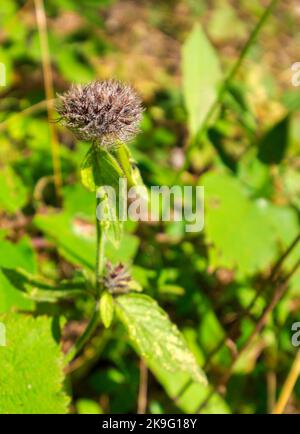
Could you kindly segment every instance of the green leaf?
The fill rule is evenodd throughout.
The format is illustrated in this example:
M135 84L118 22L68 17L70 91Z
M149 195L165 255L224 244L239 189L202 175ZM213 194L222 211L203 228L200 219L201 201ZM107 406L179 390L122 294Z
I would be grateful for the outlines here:
M101 318L103 323L106 328L109 328L112 322L114 313L114 304L112 295L107 291L105 291L102 295L100 301L100 312Z
M92 145L85 157L83 162L81 166L81 179L84 186L91 191L96 191L98 187L105 186L103 185L111 186L115 188L117 193L119 186L119 178L124 177L124 173L115 159L111 154L102 148Z
M149 364L150 369L158 381L163 387L170 398L174 400L177 407L181 409L185 413L191 414L196 413L199 407L205 402L207 397L211 392L211 387L192 380L190 376L183 372L171 372L163 368L159 363L151 361ZM218 414L227 414L231 413L228 405L218 393L214 393L201 412L201 413Z
M102 219L103 220L107 219L109 229L108 234L112 241L120 241L122 233L122 223L119 219L118 212L118 207L120 190L118 181L128 175L122 169L113 155L100 147L91 146L81 166L81 179L84 186L91 191L98 191L97 194L102 196L101 205L101 209L107 211ZM104 186L109 186L114 188L115 195L112 199L105 191ZM128 170L127 165L125 170Z
M225 96L225 105L228 106L229 110L233 110L237 114L242 125L251 136L256 132L257 128L257 124L256 119L247 100L247 89L244 85L239 82L233 82L228 84L228 92Z
M35 272L37 269L37 263L35 253L33 249L29 238L25 236L19 240L18 243L13 243L9 241L4 239L0 239L0 266L9 268L20 267L30 272Z
M2 272L7 279L15 289L26 293L28 297L36 301L55 302L59 299L70 299L81 296L85 296L88 294L85 281L82 278L75 281L63 281L56 285L50 283L46 280L38 276L34 276L22 269L17 269L1 268Z
M117 311L122 322L126 325L131 339L137 350L148 363L155 362L165 369L175 372L186 372L196 381L206 384L206 377L198 365L193 355L189 350L181 334L175 325L170 321L166 312L162 310L154 300L148 296L139 294L120 295L116 300Z
M237 171L240 181L249 187L257 197L270 197L272 193L273 186L271 174L270 167L261 162L256 156L256 150L252 146L240 159L238 165L238 171Z
M53 336L52 325L52 320L46 317L35 318L18 314L8 314L0 316L0 321L6 326L6 347L0 347L0 413L5 414L17 413L22 414L45 414L66 413L68 408L69 400L62 388L64 379L63 368L63 358L58 344Z
M26 236L17 243L12 243L7 240L0 240L0 267L15 269L20 267L31 273L35 273L37 268L35 255L30 242ZM35 304L30 300L25 298L23 294L15 288L0 269L0 312L5 312L13 308L17 308L25 310L31 310Z
M239 19L236 9L232 6L224 2L219 4L218 3L218 7L214 8L211 15L209 25L209 33L213 38L215 40L222 43L233 40L239 40L244 38L247 34L247 27L245 21Z
M34 219L34 223L37 228L44 232L47 238L54 240L58 247L59 252L68 260L75 264L79 264L88 269L94 269L94 265L96 253L96 238L94 229L94 225L89 225L88 230L80 230L81 226L78 226L76 217L67 213L59 213L61 214L37 215ZM113 263L120 262L128 263L134 258L139 244L139 240L136 236L129 234L124 234L117 248L110 240L107 240L105 251L105 257Z
M212 268L222 267L230 269L235 269L241 275L249 275L262 270L266 267L275 259L277 252L276 238L268 217L264 216L260 209L264 206L263 200L251 201L248 197L247 192L243 187L236 179L229 175L224 173L210 173L201 178L201 185L205 187L206 203L206 212L205 231L207 242L211 244L209 251L210 264Z
M204 363L208 353L221 341L225 334L219 321L213 310L209 299L200 291L194 291L192 301L193 311L199 319L199 324L198 328L184 328L183 332L189 346L201 367ZM149 367L156 378L165 390L169 397L175 401L174 404L182 411L186 413L195 413L206 400L207 396L211 394L213 388L209 385L204 385L195 381L187 373L179 372L170 372L164 369L160 364L155 361L149 363ZM207 404L201 411L201 413L230 413L230 409L227 403L218 393L213 393ZM222 366L224 369L230 365L231 361L230 353L227 347L223 347L212 359L213 364L217 366Z
M103 414L103 412L99 404L93 400L89 399L78 399L76 403L77 413L80 414Z
M132 176L132 169L131 160L132 158L129 150L127 146L123 144L119 144L114 153L117 160L121 168L122 168L127 180L128 188L129 188L136 185L136 184Z
M200 290L198 291L193 291L192 298L190 302L192 311L196 313L198 321L198 325L194 328L197 333L197 341L201 349L206 356L211 353L224 338L226 333L214 309L214 307L210 299ZM216 365L220 365L224 368L229 367L231 360L231 355L228 347L224 346L212 357L212 362ZM197 280L193 285L193 286L197 286Z
M127 180L127 185L128 189L134 186L140 186L144 185L143 181L140 174L139 170L134 159L133 158L129 149L125 144L119 143L118 147L114 150L114 155L125 175Z
M290 167L286 167L284 172L283 175L283 184L285 197L289 200L292 206L293 204L299 211L300 209L300 173L296 168Z
M59 48L60 40L55 41L57 45L57 49L53 48L51 51L57 62L58 67L62 75L66 80L70 82L77 82L80 76L80 83L87 83L94 79L94 74L92 68L85 61L82 57L82 53L78 52L75 48L79 44L68 44L66 50L60 50Z
M261 140L259 144L259 150L258 157L263 163L268 164L279 164L284 157L289 143L289 129L290 119L288 115L281 120L267 132Z
M279 244L281 255L296 238L300 231L299 220L297 211L293 207L283 206L277 206L271 203L267 203L261 211L269 220ZM300 256L300 247L299 242L287 257L282 266L284 271L288 272L293 268ZM300 290L300 270L298 269L289 282L289 295L296 294L298 297Z
M236 171L236 162L235 158L232 157L229 152L227 152L225 147L224 144L224 137L217 129L213 128L209 131L208 135L211 142L215 148L224 164L225 165L234 172Z
M99 206L100 206L103 213L100 220L105 226L106 232L109 239L114 243L118 244L120 242L123 231L123 221L119 220L118 211L116 204L109 196L106 192L105 189L100 187L97 193L101 197Z
M84 187L79 183L75 184L69 184L63 187L63 196L64 210L70 214L79 216L90 220L94 220L95 216L95 193L88 193Z
M183 46L182 53L183 90L185 103L189 118L189 127L191 135L194 137L199 130L211 106L216 99L217 93L217 87L222 76L219 61L215 51L199 24L196 24Z
M6 166L1 168L1 173L0 196L0 210L1 208L10 213L14 213L24 206L26 202L27 198L27 192L22 181L19 177L10 166Z

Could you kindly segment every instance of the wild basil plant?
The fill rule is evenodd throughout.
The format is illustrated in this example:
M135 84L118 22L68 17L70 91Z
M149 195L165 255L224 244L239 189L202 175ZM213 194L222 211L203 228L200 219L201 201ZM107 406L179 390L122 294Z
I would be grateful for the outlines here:
M138 132L143 110L140 98L132 88L117 81L111 80L100 82L96 81L86 85L76 85L58 98L57 109L62 124L73 132L76 137L90 144L80 169L82 183L88 190L86 194L95 194L96 255L93 274L82 273L68 281L64 280L54 285L47 280L33 275L22 269L4 269L5 275L14 285L25 292L27 296L38 302L56 302L67 299L72 300L91 298L93 306L89 314L86 327L65 355L65 364L72 362L88 344L94 335L105 333L105 329L112 327L115 321L121 321L125 326L134 348L151 369L166 372L179 372L206 388L206 379L193 355L189 350L180 332L167 315L149 295L142 294L142 288L131 276L129 266L120 262L112 263L106 259L107 240L112 238L117 244L122 237L122 222L119 218L118 210L109 202L105 187L109 186L115 189L117 195L128 193L118 191L120 179L126 179L128 188L143 184L140 173L134 163L130 150L126 145ZM101 218L102 214L97 212L100 206L113 218Z
M158 362L163 368L188 372L196 380L205 383L205 378L194 357L187 347L179 331L170 321L167 315L151 297L139 293L142 289L131 277L128 269L123 263L112 264L105 260L105 241L112 227L113 236L118 240L122 235L121 228L122 222L118 220L119 210L113 208L105 192L105 186L110 186L118 190L120 177L126 179L128 188L142 184L141 176L133 161L130 151L126 144L138 133L143 110L140 98L131 87L114 80L97 81L83 86L77 85L61 96L57 108L63 124L74 132L77 137L91 143L81 167L81 177L83 185L90 191L96 192L96 243L95 273L93 285L89 288L94 298L94 311L86 329L67 355L68 362L73 359L98 326L100 317L105 328L110 327L116 310L119 319L127 326L130 338L140 355L148 361L151 366L151 361ZM106 206L108 213L114 218L100 220L97 210L98 205ZM127 194L127 192L119 192L116 194Z

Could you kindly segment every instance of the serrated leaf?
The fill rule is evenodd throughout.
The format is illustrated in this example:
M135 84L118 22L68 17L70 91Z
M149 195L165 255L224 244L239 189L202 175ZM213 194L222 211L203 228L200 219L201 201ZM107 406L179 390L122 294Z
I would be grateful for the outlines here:
M6 347L0 347L0 414L7 414L44 414L67 413L69 399L63 390L64 373L63 375L63 358L58 344L53 336L52 325L52 319L45 317L34 318L30 316L15 314L0 315L0 321L6 326Z
M103 323L106 328L109 328L112 322L114 313L114 304L112 295L107 291L105 291L102 295L100 299L100 310L101 318Z
M92 146L86 155L82 163L81 168L81 179L84 186L91 191L96 191L99 187L104 186L111 186L115 188L117 193L119 185L119 179L124 176L123 172L114 157L108 152L102 148L98 147Z
M148 296L140 294L121 295L116 299L117 311L122 322L126 325L131 339L134 345L143 358L150 363L153 362L157 363L165 369L177 372L186 372L196 381L206 384L206 377L198 365L193 355L189 350L181 334L176 326L172 323L164 310L160 308L156 302Z
M211 106L215 101L217 94L217 87L222 76L219 61L215 51L199 24L196 24L184 44L182 51L183 92L189 119L189 127L191 135L194 137L199 130Z

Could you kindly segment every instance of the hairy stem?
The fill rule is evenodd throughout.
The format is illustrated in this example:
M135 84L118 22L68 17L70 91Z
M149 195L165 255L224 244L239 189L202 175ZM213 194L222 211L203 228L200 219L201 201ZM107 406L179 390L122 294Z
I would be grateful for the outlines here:
M96 202L96 244L96 257L95 270L96 286L97 294L99 297L101 290L101 278L103 273L104 267L104 261L105 235L102 225L97 216L97 208L100 203L101 199L97 197Z
M101 280L104 268L104 260L105 234L101 222L97 217L97 208L100 202L100 197L99 199L97 195L96 204L96 251L95 272L95 276L96 300L93 312L91 317L83 333L75 343L67 354L66 357L66 362L68 363L72 361L77 354L81 351L84 346L90 339L93 334L99 323L100 318L99 313L99 300L102 287Z

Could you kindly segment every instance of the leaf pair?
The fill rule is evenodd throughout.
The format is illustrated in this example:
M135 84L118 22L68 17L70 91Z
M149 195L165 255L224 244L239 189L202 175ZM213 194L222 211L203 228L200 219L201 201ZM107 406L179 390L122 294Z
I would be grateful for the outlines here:
M128 329L130 338L140 354L148 361L157 363L164 368L173 371L188 372L194 380L205 383L205 377L192 354L189 350L181 334L175 325L171 323L167 315L151 297L140 294L128 294L119 296L114 299L108 292L104 292L100 301L100 314L105 327L109 327L112 321L115 308L121 321L125 324ZM75 280L66 282L62 281L56 286L41 278L36 277L25 271L20 269L15 270L6 268L2 268L3 273L13 286L24 292L31 298L38 301L54 302L60 299L72 298L89 294L86 283L82 277Z
M97 218L108 223L107 227L113 230L113 240L120 241L122 231L122 223L123 219L119 216L121 211L118 204L123 200L123 196L127 194L127 189L139 185L143 184L139 171L133 162L129 149L124 144L119 143L114 150L110 152L98 146L92 145L85 157L81 167L81 179L84 186L91 191L97 191L97 197L100 198L97 211ZM120 182L121 179L126 180L126 188ZM113 187L113 193L108 192L107 187Z
M143 184L139 171L135 165L128 147L124 144L118 143L115 149L109 152L101 147L93 145L91 147L87 153L81 165L81 179L84 186L91 191L96 191L99 187L106 186L111 186L117 190L119 187L119 178L126 178L128 188Z

